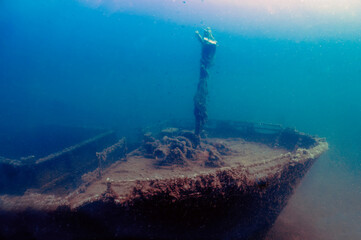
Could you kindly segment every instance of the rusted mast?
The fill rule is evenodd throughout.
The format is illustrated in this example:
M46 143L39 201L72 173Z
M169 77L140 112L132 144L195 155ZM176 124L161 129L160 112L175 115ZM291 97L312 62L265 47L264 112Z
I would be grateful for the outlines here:
M202 53L200 63L200 74L199 81L196 93L194 97L194 104L195 126L195 134L198 140L198 145L200 140L200 134L203 128L208 116L207 111L206 104L208 92L207 84L207 80L209 76L208 70L211 65L213 59L216 51L217 42L213 36L210 28L208 27L203 31L203 38L197 30L196 35L202 45Z

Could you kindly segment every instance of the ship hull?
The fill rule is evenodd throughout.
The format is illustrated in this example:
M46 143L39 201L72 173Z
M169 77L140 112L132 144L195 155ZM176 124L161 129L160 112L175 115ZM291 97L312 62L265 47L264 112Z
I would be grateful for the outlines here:
M179 178L136 182L132 191L126 198L118 198L115 193L106 193L84 202L73 208L66 204L62 205L54 199L52 210L29 208L2 210L0 216L0 236L5 239L144 239L262 239L287 203L297 185L319 156L327 147L327 143L322 142L303 156L299 154L287 154L266 163L267 167L262 167L258 172L253 170L255 166L219 169L213 173L198 175L193 178ZM284 160L288 164L281 164Z
M28 190L22 195L0 195L0 239L114 239L200 239L229 240L262 239L274 223L301 180L314 163L328 148L327 142L323 139L316 138L287 129L281 129L272 125L266 128L262 125L258 126L241 123L216 123L220 125L207 130L214 138L229 144L236 151L224 157L225 162L234 162L227 166L212 168L193 169L197 163L197 158L187 167L178 167L179 173L173 172L178 168L160 169L153 164L150 159L140 155L141 151L134 150L121 160L114 163L103 172L97 169L83 176L84 183L66 195L55 193L65 186L54 180L54 191ZM253 146L255 157L241 160L249 153ZM123 145L116 144L103 152L108 153ZM284 149L275 155L270 154L278 149Z

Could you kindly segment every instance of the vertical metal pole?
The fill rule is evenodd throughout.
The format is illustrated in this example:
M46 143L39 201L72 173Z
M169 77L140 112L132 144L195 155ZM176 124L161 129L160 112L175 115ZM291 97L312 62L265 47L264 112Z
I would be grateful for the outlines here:
M206 104L207 100L208 92L207 81L209 77L208 69L210 68L213 59L216 51L217 43L213 36L210 28L204 29L203 38L196 30L196 35L201 43L202 45L202 54L200 62L200 72L199 81L196 93L194 97L194 104L195 126L195 134L198 139L198 145L200 140L200 134L202 131L208 117Z

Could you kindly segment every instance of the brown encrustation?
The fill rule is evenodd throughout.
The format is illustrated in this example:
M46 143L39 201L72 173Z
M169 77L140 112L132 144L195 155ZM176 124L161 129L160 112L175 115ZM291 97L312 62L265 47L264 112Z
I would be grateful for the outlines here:
M142 149L138 149L127 155L126 161L118 161L105 170L99 179L97 170L84 176L84 183L74 192L65 196L55 194L40 194L30 191L22 196L13 196L5 195L0 197L0 221L11 232L32 232L37 239L46 239L54 232L62 233L58 239L63 239L69 236L79 239L88 239L92 237L111 239L129 239L129 237L142 239L261 239L275 220L287 202L297 184L314 162L328 147L327 142L317 138L317 144L309 149L299 148L292 152L283 149L273 148L263 144L245 141L241 139L222 139L212 138L205 141L216 149L224 149L219 144L229 150L226 155L221 155L224 165L220 167L209 167L205 163L210 156L208 151L204 151L193 160L187 160L187 164L176 164L160 165L157 158L145 157Z

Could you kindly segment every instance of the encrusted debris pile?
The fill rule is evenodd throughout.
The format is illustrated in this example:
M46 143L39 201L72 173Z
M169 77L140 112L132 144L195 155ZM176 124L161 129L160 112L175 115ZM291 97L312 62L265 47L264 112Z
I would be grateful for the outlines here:
M176 165L185 166L189 165L190 161L193 162L198 161L202 165L209 167L220 167L224 165L224 162L222 156L231 154L231 150L222 143L211 143L204 140L197 144L198 138L192 131L180 130L176 128L168 128L161 131L161 133L156 137L149 132L144 135L143 144L141 151L143 155L149 158L156 159L156 165L161 166L165 166Z

